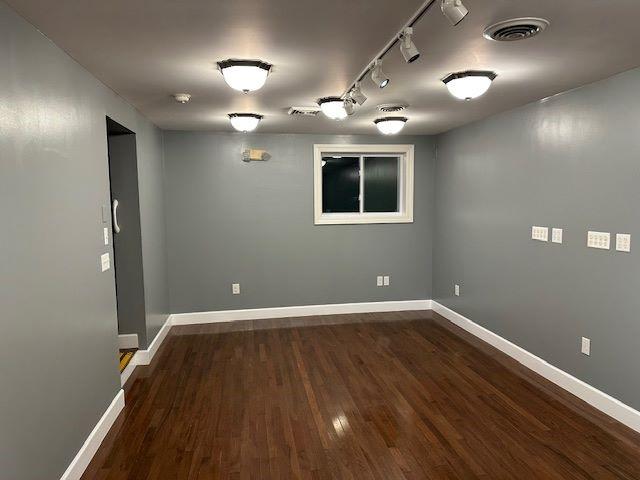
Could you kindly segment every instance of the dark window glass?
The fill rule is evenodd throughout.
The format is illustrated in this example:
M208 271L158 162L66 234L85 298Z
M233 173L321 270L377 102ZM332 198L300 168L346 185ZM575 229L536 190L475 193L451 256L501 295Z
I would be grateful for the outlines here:
M323 213L360 212L359 203L360 178L359 165L360 158L356 157L337 157L330 156L322 158L322 165Z
M398 157L364 157L364 212L398 212Z

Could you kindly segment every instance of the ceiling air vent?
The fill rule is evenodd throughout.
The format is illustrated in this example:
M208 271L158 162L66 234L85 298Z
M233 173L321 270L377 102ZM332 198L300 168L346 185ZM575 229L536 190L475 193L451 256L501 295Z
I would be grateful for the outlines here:
M377 108L380 112L387 113L392 113L399 112L404 110L409 106L406 104L381 104L383 105L378 105Z
M504 42L509 41L525 40L534 36L545 30L550 25L547 20L540 18L525 17L507 20L495 24L485 29L484 34L485 38L492 40Z
M288 115L297 116L313 116L311 117L317 116L320 111L320 107L291 107L288 112Z

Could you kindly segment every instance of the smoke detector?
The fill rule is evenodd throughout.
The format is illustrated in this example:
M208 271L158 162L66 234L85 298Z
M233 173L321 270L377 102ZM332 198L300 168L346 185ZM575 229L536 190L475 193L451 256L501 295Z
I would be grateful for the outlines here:
M173 96L176 101L182 104L185 104L189 102L191 98L191 94L185 93L177 93L173 95Z
M402 111L408 108L408 104L382 104L377 106L377 108L380 112L387 113L394 113Z
M320 111L320 107L316 106L310 107L291 107L288 111L288 115L297 116L309 116L316 117Z
M535 36L543 31L550 25L550 21L540 18L526 17L502 21L488 27L484 30L484 37L490 40L499 41L503 42L524 40Z

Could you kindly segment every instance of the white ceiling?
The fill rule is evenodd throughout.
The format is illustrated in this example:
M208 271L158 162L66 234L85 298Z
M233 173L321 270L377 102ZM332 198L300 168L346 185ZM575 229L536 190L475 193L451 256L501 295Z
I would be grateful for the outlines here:
M319 97L342 94L360 72L422 4L424 0L154 0L56 0L54 8L49 0L8 0L11 5L63 49L162 128L231 131L226 113L253 112L265 115L258 132L313 133L375 133L372 121L379 116L375 105L397 101L411 104L405 115L410 119L403 134L433 134L630 69L640 64L639 0L464 0L471 13L458 27L451 27L435 5L415 27L414 41L423 55L415 64L407 65L396 47L385 59L384 69L391 78L390 86L378 91L367 78L362 84L369 101L346 121L336 122L320 116L316 118L291 118L285 113L290 106L312 105ZM245 95L227 87L214 63L229 57L259 59L275 64L264 89ZM487 95L470 103L452 99L440 81L449 72L470 69L495 70L499 75ZM546 17L552 24L542 35L525 41L501 43L485 40L481 34L486 26L500 20L524 16ZM170 95L179 91L194 95L188 105L177 104Z

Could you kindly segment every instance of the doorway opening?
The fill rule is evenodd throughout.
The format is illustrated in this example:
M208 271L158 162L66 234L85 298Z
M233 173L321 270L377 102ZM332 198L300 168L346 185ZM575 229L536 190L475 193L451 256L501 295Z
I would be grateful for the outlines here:
M136 134L107 116L106 120L110 185L112 230L119 343L119 361L121 373L126 368L137 349L146 346L146 327L142 254L137 161Z

